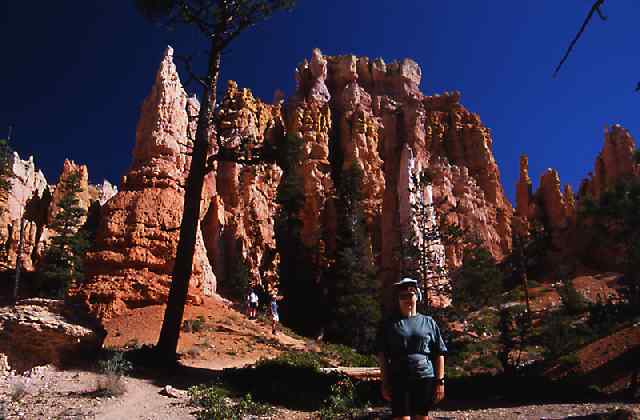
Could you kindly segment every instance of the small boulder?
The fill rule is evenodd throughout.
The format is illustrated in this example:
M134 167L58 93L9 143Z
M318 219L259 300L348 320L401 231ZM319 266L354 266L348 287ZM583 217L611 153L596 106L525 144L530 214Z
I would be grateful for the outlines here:
M65 305L63 301L37 298L20 301L14 306L7 306L0 308L0 353L4 354L11 368L18 372L23 372L40 365L51 364L59 366L65 363L77 360L97 352L101 348L105 335L104 330L94 328L74 315Z

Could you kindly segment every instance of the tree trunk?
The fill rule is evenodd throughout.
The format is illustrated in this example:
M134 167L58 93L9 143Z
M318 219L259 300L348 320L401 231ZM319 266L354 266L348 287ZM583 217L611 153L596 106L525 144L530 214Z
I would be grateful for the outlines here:
M519 248L520 259L522 274L522 283L524 291L525 297L526 314L528 321L531 321L531 314L530 299L528 282L527 263L526 256L526 252L523 241L519 241Z
M220 67L220 52L213 43L210 52L208 72L209 78L208 88L204 90L203 99L199 113L190 169L186 182L184 201L184 208L180 230L180 234L172 277L172 281L160 335L156 348L160 357L176 361L178 342L188 291L192 268L197 232L200 216L200 204L204 179L206 172L206 163L209 146L210 125L213 120L212 115L215 109L217 81Z
M21 274L22 256L24 237L24 216L22 216L20 220L19 235L19 239L17 251L16 256L16 263L15 280L14 284L13 299L15 303L18 298L18 294L20 278Z

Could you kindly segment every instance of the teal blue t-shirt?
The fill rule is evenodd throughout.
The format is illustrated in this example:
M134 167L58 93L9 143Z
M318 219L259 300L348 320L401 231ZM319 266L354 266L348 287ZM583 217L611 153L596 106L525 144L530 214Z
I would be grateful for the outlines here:
M447 349L438 327L433 318L420 314L406 318L398 317L393 317L384 321L378 330L377 341L377 351L383 353L390 363L391 373L393 377L397 375L421 378L431 378L435 376L432 360L435 356L446 353Z

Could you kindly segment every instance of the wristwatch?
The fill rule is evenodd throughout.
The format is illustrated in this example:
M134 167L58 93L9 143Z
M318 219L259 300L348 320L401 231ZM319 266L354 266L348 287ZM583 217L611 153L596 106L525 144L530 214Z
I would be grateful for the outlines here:
M436 384L440 385L444 385L445 383L445 379L444 377L442 378L436 378Z

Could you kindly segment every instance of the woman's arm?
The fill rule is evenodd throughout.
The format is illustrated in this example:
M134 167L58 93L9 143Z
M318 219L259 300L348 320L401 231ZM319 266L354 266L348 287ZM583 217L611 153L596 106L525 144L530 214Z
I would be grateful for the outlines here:
M389 380L388 365L387 359L384 353L378 353L377 355L378 363L380 367L381 375L381 391L383 399L390 401L391 399L391 388Z
M439 355L436 357L435 370L436 383L435 396L435 404L443 400L445 395L444 388L444 382L437 383L439 379L444 379L445 373L445 360L444 355Z

